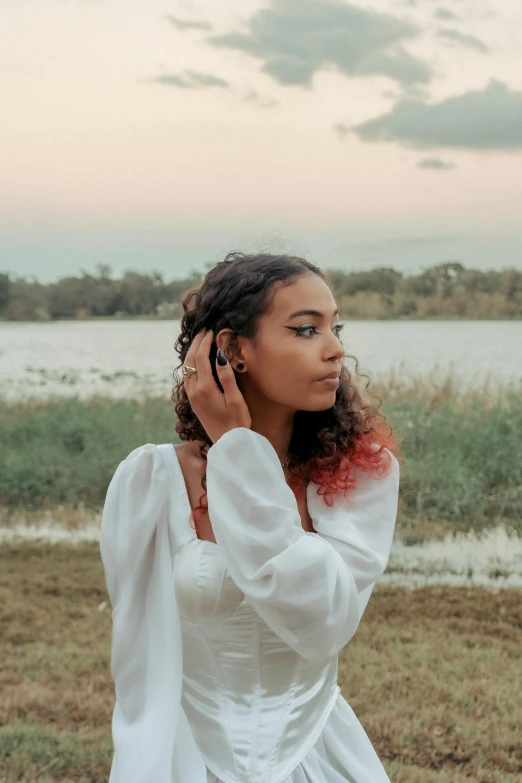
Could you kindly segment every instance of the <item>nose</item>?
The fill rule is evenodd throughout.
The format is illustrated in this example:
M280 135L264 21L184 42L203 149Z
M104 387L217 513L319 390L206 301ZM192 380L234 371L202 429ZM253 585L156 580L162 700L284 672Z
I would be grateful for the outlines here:
M335 338L336 344L333 351L331 355L331 359L333 359L336 363L341 362L345 355L345 351L343 346L341 343L339 338Z
M335 351L335 353L333 353L331 357L334 361L336 365L336 367L340 367L345 354L342 346L340 348Z
M345 355L345 350L339 333L334 329L329 329L327 328L323 330L321 344L321 352L323 361L328 363L334 361L336 365L331 369L339 371L341 362Z

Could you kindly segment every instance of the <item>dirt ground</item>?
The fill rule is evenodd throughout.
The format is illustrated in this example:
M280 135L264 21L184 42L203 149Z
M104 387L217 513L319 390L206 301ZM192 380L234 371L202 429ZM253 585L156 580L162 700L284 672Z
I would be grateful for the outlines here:
M522 779L522 683L520 657L522 646L522 604L520 590L508 589L495 592L480 588L425 587L412 591L402 588L376 587L357 634L339 656L339 681L344 695L365 728L393 783L515 783ZM111 612L97 543L69 546L38 543L0 545L0 652L2 665L0 675L0 783L102 783L108 780L112 751L111 726L114 692L109 669L111 626Z

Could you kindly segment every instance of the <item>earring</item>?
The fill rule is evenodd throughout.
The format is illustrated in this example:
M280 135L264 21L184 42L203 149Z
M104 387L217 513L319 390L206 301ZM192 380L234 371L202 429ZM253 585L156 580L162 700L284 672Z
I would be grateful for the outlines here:
M243 371L244 368L244 364L242 363L238 363L236 369L239 371Z

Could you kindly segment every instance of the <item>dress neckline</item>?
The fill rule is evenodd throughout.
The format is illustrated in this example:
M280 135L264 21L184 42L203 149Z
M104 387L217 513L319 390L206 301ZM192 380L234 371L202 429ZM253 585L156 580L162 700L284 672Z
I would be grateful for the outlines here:
M174 444L171 444L175 463L179 478L183 496L183 500L189 515L192 513L192 508L190 502L188 491L184 475L182 470L180 461L176 450ZM207 543L217 547L217 542L206 539L200 539L195 530L188 522L188 527L192 535L192 538L201 543ZM185 520L186 516L184 516Z
M174 444L170 444L174 455L174 462L177 470L183 497L183 501L188 510L189 516L192 512L188 491L184 475L182 470L180 461ZM188 527L194 539L202 544L206 543L218 548L218 543L207 539L200 539L195 530L188 522ZM306 492L308 513L309 513L313 524L316 522L310 510L310 499L312 483L311 481L307 486ZM306 534L312 535L316 535L316 531L308 531L301 527Z

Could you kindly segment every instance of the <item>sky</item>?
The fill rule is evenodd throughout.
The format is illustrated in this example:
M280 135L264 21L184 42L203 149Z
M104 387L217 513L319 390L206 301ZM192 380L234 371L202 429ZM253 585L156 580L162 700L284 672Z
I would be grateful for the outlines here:
M0 0L3 22L0 37L0 91L3 108L0 129L0 271L48 282L108 264L116 277L127 269L163 272L166 281L209 268L231 251L287 253L304 256L321 267L353 270L392 267L404 274L416 274L436 264L454 260L474 269L522 268L522 4L517 0L494 3L482 0L372 0L356 3L333 0L22 0Z

